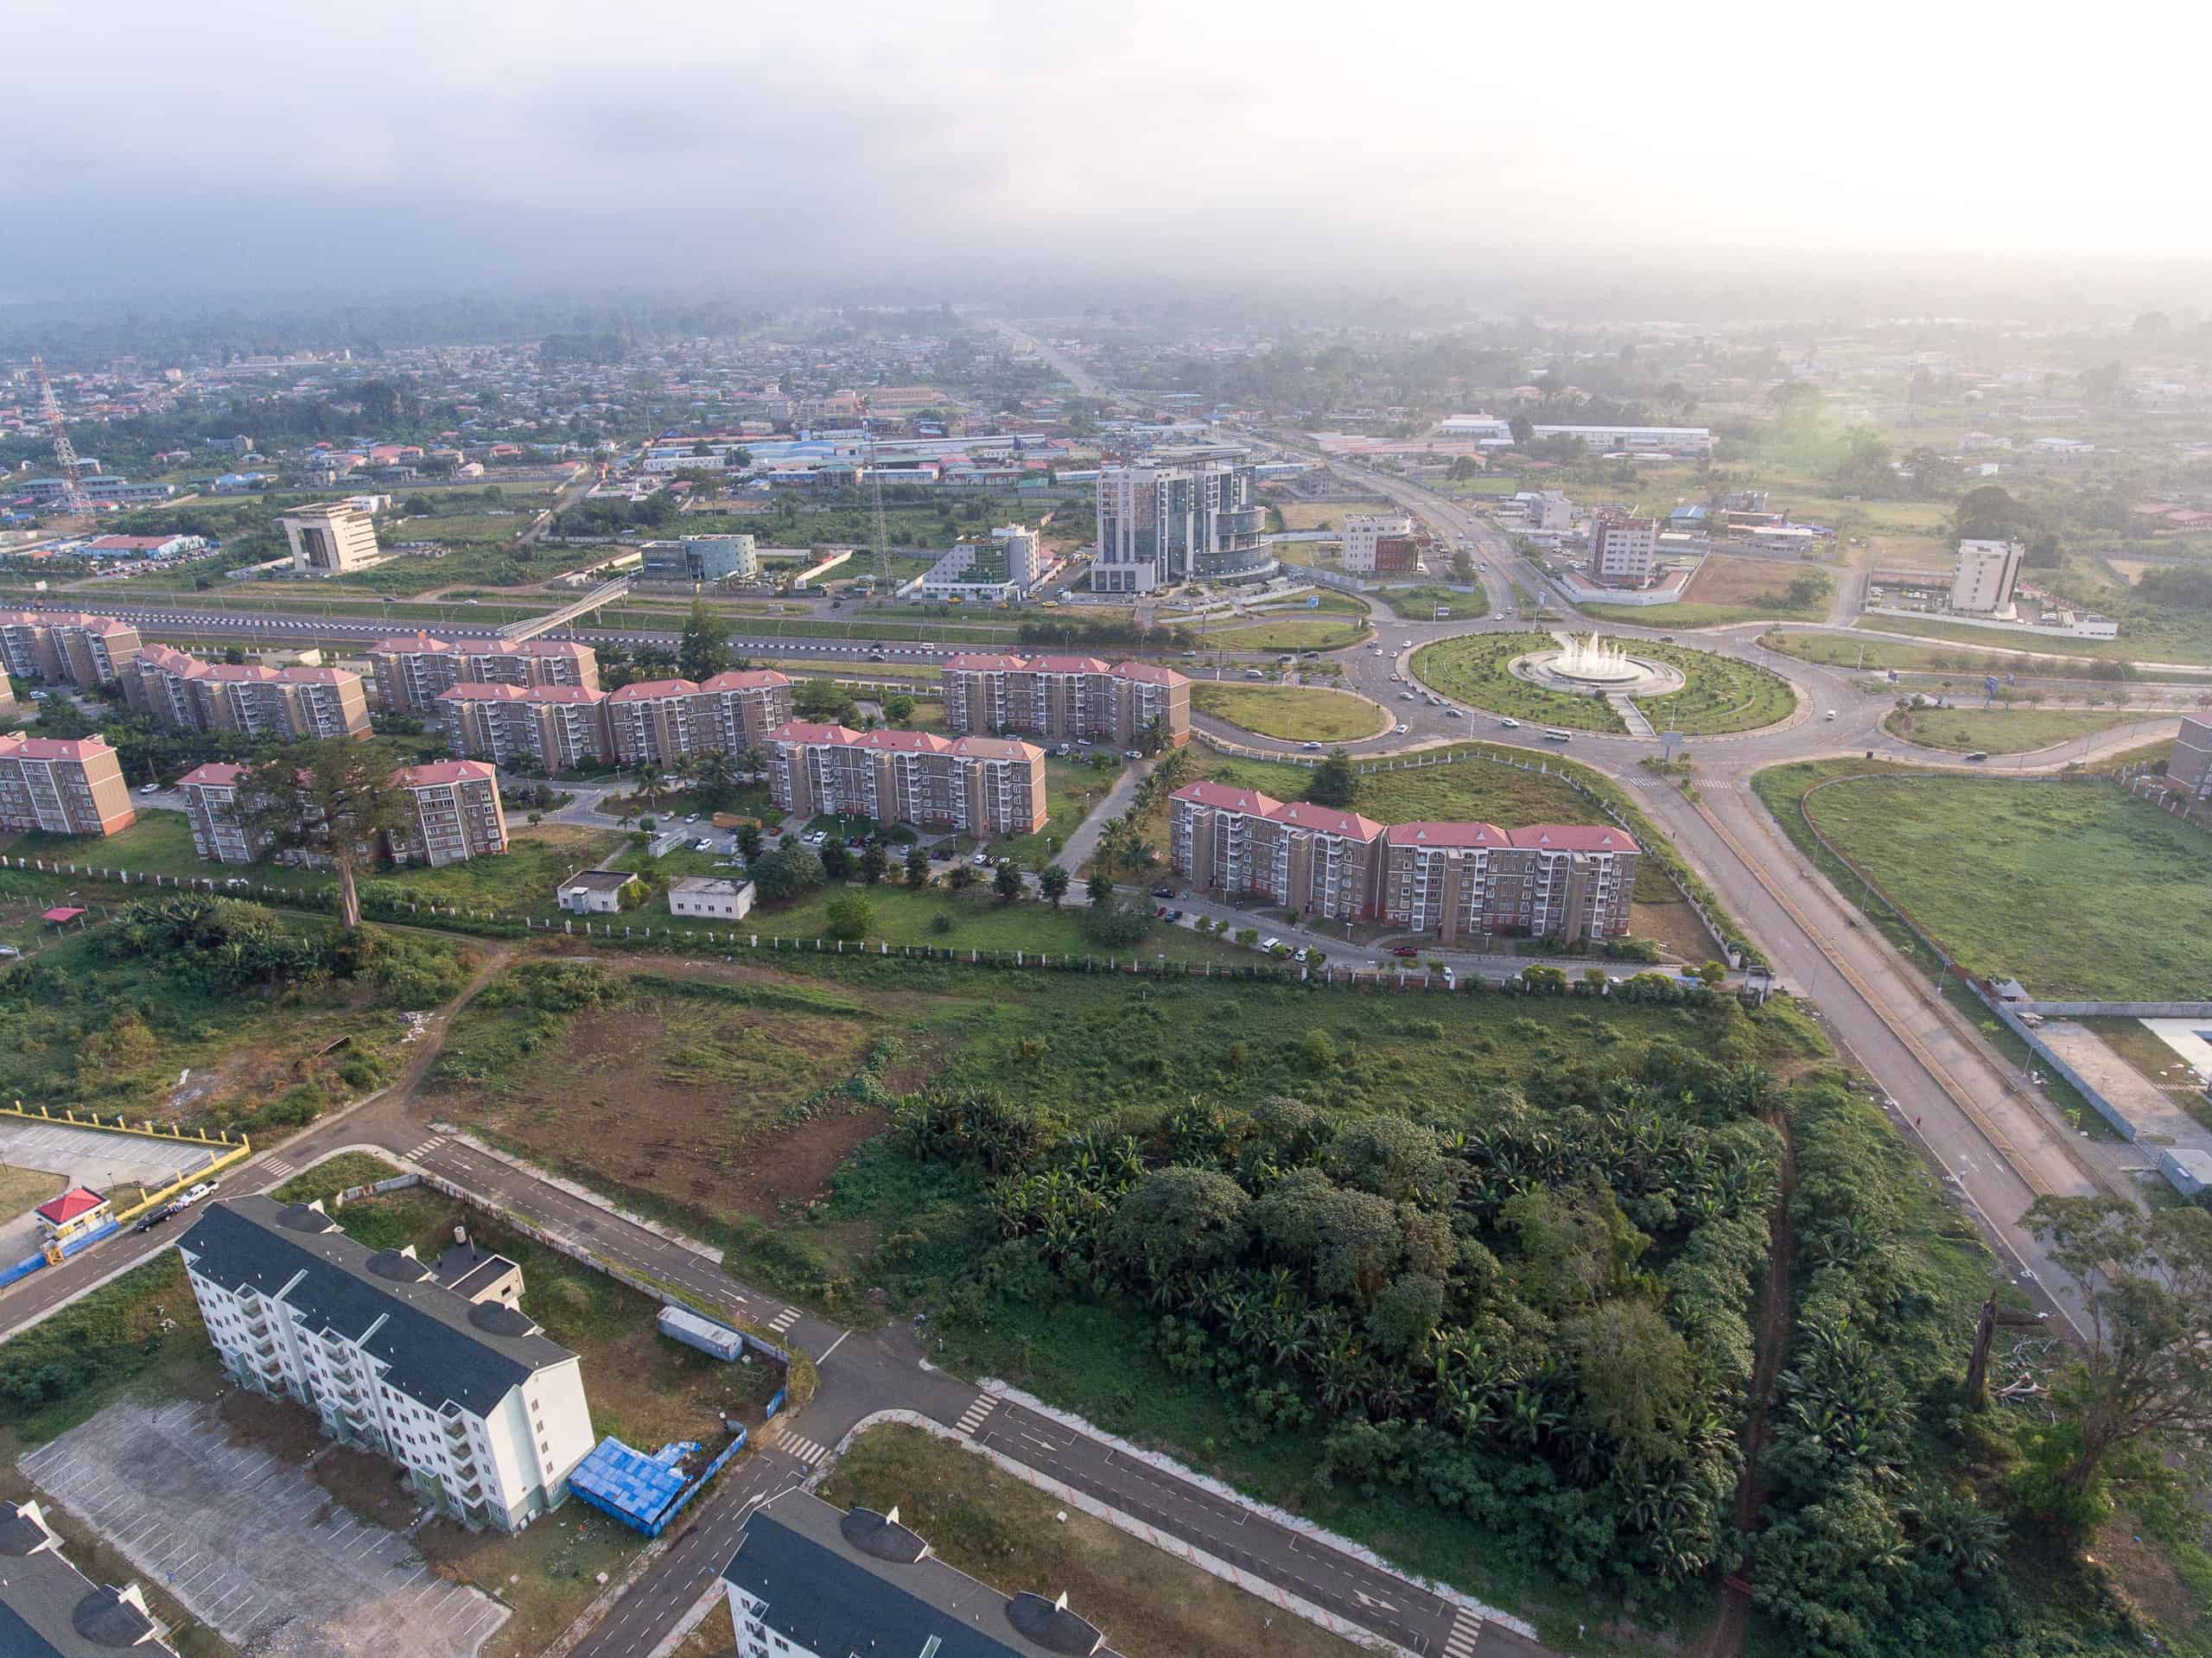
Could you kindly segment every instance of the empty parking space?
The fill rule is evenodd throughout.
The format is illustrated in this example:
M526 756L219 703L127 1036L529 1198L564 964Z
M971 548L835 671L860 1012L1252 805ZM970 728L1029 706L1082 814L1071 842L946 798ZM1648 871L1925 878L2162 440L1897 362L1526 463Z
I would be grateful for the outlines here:
M363 1658L404 1652L411 1658L469 1658L508 1616L507 1609L478 1591L438 1578L404 1535L360 1521L315 1483L306 1470L252 1445L233 1443L210 1405L182 1401L156 1407L120 1403L21 1459L20 1466L35 1485L93 1527L150 1580L160 1585L239 1649L273 1658Z
M223 1147L198 1146L141 1135L104 1132L59 1124L0 1117L0 1164L51 1172L70 1185L82 1185L105 1193L120 1184L163 1187L184 1172L205 1166ZM35 1219L28 1214L0 1217L0 1265L21 1259L38 1249L41 1236Z

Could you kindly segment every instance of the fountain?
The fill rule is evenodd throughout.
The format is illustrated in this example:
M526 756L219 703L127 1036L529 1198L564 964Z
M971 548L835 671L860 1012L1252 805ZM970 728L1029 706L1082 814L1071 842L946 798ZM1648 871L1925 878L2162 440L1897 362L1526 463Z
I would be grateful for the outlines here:
M1593 632L1586 638L1569 636L1565 649L1544 664L1551 672L1563 679L1592 686L1626 686L1649 679L1649 669L1629 657L1624 645Z

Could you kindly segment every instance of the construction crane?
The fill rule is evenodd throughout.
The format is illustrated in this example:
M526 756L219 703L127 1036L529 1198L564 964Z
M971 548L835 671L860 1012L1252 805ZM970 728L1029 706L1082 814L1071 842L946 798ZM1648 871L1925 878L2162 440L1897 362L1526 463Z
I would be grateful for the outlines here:
M34 355L31 361L39 392L41 412L50 430L55 456L65 486L63 505L67 515L89 518L93 507L82 486L78 459L68 437L60 404L53 391L41 357Z

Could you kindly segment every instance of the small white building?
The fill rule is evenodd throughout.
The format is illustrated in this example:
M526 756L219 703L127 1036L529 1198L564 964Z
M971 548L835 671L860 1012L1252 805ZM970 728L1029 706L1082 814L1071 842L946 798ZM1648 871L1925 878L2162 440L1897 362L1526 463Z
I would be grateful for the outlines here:
M741 883L725 879L690 876L679 879L669 889L669 906L672 915L682 918L711 918L730 921L741 920L749 913L756 900L756 887L750 880Z
M636 877L626 872L594 869L579 872L563 882L558 891L557 900L562 909L578 914L612 914L622 911L626 892L636 882Z
M1376 543L1382 539L1411 537L1415 531L1412 515L1403 512L1350 513L1344 518L1341 533L1342 566L1346 574L1373 574L1377 569Z

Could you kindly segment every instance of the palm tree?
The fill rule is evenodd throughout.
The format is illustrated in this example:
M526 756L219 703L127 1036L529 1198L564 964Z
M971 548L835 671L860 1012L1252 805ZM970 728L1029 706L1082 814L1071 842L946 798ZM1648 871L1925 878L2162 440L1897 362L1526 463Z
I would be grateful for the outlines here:
M705 794L709 803L718 808L727 804L731 792L737 785L740 768L736 759L726 751L715 750L698 759L694 773L695 782Z
M665 782L667 774L663 766L654 761L645 761L637 767L637 782L639 793L649 806L656 802L660 788Z

